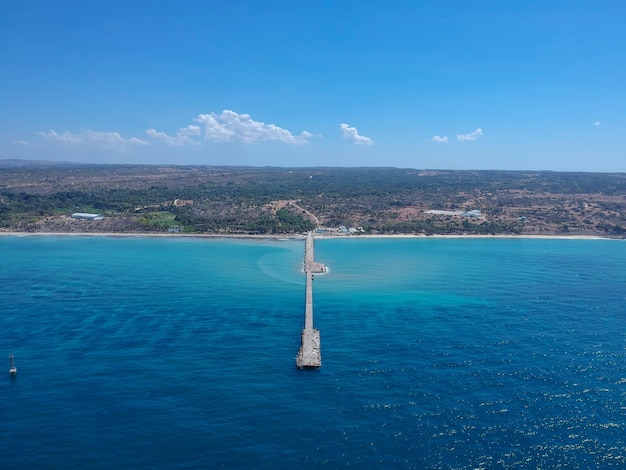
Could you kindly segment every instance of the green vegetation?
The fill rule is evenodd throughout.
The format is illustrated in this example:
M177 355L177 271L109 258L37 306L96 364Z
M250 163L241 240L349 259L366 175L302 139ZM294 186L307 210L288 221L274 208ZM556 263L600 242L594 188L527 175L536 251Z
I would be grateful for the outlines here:
M318 227L363 227L366 233L480 234L582 234L626 237L626 174L486 171L429 171L387 168L279 168L107 165L42 165L3 166L0 160L0 227L7 230L63 231L163 232L177 230L189 233L237 233L278 234L301 233ZM427 214L428 209L468 211L481 210L481 218ZM97 212L107 216L103 221L74 221L66 217L73 212Z
M158 211L156 212L147 212L138 217L138 222L148 230L157 231L166 231L170 228L176 225L175 221L176 217L172 212L166 211Z

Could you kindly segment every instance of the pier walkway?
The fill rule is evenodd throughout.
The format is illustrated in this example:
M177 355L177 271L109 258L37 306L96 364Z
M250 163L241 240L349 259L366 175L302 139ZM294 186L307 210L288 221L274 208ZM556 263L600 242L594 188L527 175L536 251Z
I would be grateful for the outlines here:
M321 273L325 272L325 266L314 261L314 256L313 235L309 233L306 240L305 247L304 269L306 277L305 310L305 324L302 333L302 340L300 349L296 358L296 363L299 368L321 367L321 359L320 336L319 330L313 327L313 275L316 273Z

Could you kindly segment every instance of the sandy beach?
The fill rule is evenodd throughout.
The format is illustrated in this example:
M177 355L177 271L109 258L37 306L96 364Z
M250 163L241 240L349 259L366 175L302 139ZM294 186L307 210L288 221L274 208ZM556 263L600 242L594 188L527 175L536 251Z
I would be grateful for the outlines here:
M0 236L15 236L19 237L30 236L99 237L105 237L122 238L126 237L145 238L202 238L265 239L305 239L307 234L211 234L207 233L193 234L167 233L143 233L131 232L127 233L107 232L22 232L0 231ZM588 240L625 240L621 238L586 235L546 235L530 234L524 235L510 234L488 235L461 235L453 234L449 235L397 234L361 234L357 235L349 234L344 235L338 234L313 234L316 239L329 239L352 238L357 239L388 238L392 239L415 238L454 239L535 239Z

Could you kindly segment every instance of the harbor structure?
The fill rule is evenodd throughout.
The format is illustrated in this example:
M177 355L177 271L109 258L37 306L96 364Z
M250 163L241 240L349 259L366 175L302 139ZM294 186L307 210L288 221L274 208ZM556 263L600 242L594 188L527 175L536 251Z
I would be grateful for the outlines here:
M317 273L322 273L326 271L324 264L318 263L314 260L314 252L313 235L309 232L306 239L305 246L304 271L306 276L305 305L305 321L301 339L301 346L296 359L296 364L298 368L317 368L321 366L321 355L320 334L319 329L314 328L313 319L313 276Z

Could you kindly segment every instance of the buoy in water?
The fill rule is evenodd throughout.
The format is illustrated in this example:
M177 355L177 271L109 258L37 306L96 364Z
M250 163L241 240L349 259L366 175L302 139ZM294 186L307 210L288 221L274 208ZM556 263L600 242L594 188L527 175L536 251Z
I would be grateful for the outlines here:
M10 361L10 365L9 372L10 376L16 376L17 372L17 369L15 365L14 356L12 355L9 356Z

